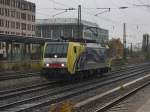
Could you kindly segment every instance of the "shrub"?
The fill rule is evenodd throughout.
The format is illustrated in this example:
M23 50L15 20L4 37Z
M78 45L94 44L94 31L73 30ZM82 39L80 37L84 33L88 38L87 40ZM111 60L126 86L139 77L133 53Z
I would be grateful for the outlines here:
M4 70L3 63L1 63L0 66L0 71L3 71Z
M29 61L25 61L21 62L20 66L21 64L21 70L30 70L31 68L31 62Z
M31 65L29 61L25 61L21 62L16 62L16 63L12 65L12 70L19 71L23 71L26 70L24 71L29 70L31 69Z
M150 53L148 52L143 55L145 55L145 59L148 60L150 60Z
M40 71L42 68L42 63L40 62L36 63L33 63L31 67L32 70L36 71Z
M11 69L15 71L19 71L21 68L20 63L16 62L18 63L13 64Z

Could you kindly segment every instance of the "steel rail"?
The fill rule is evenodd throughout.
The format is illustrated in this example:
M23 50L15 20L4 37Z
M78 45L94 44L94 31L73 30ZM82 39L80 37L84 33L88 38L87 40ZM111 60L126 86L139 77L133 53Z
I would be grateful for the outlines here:
M44 90L49 88L53 87L59 83L57 82L53 81L55 82L50 82L42 84L35 85L27 87L19 88L11 90L1 91L0 92L0 100L1 100L13 97L20 95L27 94L33 92Z
M105 74L116 73L120 73L118 72L123 71L130 70L136 68L150 65L150 63L142 63L144 64L136 65L131 65L126 67L120 68L122 69L117 69L107 73Z
M19 74L24 74L31 73L35 73L35 71L26 71L28 72L22 71L0 71L0 76L4 76L6 75L10 76L8 75Z
M51 83L41 84L35 85L30 87L18 88L13 90L1 91L0 92L0 100L1 100L17 96L21 94L21 95L29 93L38 91L46 89L51 87L51 84L53 84L53 82ZM137 71L134 67L134 70L132 69L130 69L134 71L131 72L132 71L128 71L124 73L117 75L113 76L113 72L112 75L111 73L112 77L107 77L107 79L101 79L95 80L92 82L89 83L92 84L100 82L114 78L120 77L128 73L133 73ZM55 83L56 83L58 82L54 82ZM139 69L138 67L137 69Z
M14 75L10 75L6 76L8 75L4 76L5 75L1 76L0 77L0 81L2 81L14 79L18 79L23 78L37 76L41 76L39 74L41 73L37 72L35 73L27 73Z
M53 98L34 104L27 107L23 109L21 109L15 112L18 112L26 110L30 110L30 109L44 105L50 104L51 103L55 103L65 99L67 99L77 95L79 95L86 92L90 91L103 86L106 85L110 84L117 81L121 81L121 80L129 78L137 75L143 73L150 71L148 68L148 67L144 69L142 70L144 71L140 71L132 73L132 76L131 74L127 76L127 75L123 77L120 77L114 80L111 80L104 82L94 85L93 84L90 88L89 86L85 88L84 86L74 87L76 88L71 87L73 88L67 88L67 89L62 91L58 91L54 93L47 93L47 94L34 97L20 101L15 102L10 104L4 105L0 107L0 110L5 110L12 107L19 105L26 104L24 103L29 103L30 101L34 101L39 99L48 97L54 95L58 94L58 97L57 98ZM73 91L72 90L72 89L77 89ZM68 94L66 93L67 91L68 93ZM61 92L62 96L60 94ZM80 89L78 88L80 87Z
M95 112L104 112L116 105L121 102L130 97L142 89L150 85L150 81L147 82L140 86L130 91L124 95L118 97L108 103L102 107L96 110Z

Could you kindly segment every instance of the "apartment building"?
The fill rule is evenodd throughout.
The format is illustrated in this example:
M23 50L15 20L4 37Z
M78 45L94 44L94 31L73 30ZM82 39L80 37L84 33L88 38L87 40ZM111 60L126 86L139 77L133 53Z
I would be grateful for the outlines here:
M7 35L13 35L20 36L31 37L35 36L35 16L36 8L35 4L25 0L0 0L0 34ZM17 56L20 55L21 53L23 44L19 43L13 42L13 45L12 50L10 50L12 45L6 45L10 43L0 41L0 59L8 59L8 56L13 53L13 55L17 53L15 52L18 52ZM8 46L8 50L7 51L6 46ZM17 59L19 57L15 58Z
M14 35L25 36L35 36L35 8L36 8L35 4L24 0L0 0L0 34Z

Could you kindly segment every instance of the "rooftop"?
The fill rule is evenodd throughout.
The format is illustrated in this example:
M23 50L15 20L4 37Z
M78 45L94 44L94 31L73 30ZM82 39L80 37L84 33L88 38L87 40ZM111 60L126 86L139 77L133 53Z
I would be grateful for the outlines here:
M59 25L64 24L62 25L67 24L78 24L78 19L76 18L52 18L48 19L37 19L36 22L37 25L49 25L47 24L51 25L56 24L54 25ZM85 25L93 27L99 27L98 24L84 20L82 20L82 24Z

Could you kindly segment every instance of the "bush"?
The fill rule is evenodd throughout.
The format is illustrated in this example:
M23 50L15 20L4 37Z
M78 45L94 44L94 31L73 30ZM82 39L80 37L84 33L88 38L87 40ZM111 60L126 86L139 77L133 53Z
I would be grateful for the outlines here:
M31 68L31 62L29 61L25 61L21 63L21 70L30 70Z
M3 71L4 70L4 66L2 62L0 65L0 71Z
M22 68L21 67L19 63L16 63L12 65L12 70L17 71L18 71Z
M15 63L11 65L11 70L18 71L31 71L29 70L36 71L40 71L42 68L42 62L37 62L27 61L23 61L21 62L20 60L19 62L15 62ZM1 66L0 69L1 71Z
M129 62L127 60L121 59L116 59L112 61L112 66L118 66L125 65Z
M23 71L26 70L24 71L29 70L31 69L31 66L29 61L25 61L21 62L16 62L16 63L12 65L12 70L19 71Z
M150 53L149 52L147 53L144 54L146 60L150 60Z
M33 63L31 67L32 70L36 71L40 71L42 68L42 63L40 62L36 63Z

